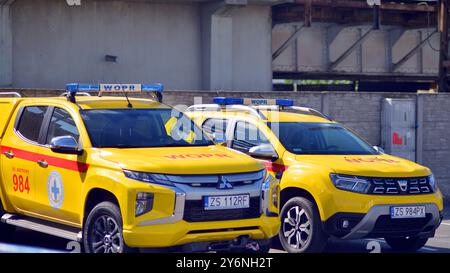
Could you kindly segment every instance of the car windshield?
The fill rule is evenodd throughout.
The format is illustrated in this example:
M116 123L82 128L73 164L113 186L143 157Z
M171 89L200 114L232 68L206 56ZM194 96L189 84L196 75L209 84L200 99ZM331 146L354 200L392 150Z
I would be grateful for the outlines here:
M311 123L289 122L281 122L279 123L269 123L269 126L279 139L285 148L290 152L296 154L323 155L321 154L334 155L372 155L379 154L376 150L363 140L349 130L342 126L334 123Z
M206 136L202 132L189 118L180 112L174 109L91 109L89 110L81 110L80 113L86 127L93 146L99 148L135 148L168 147L207 146L215 144Z

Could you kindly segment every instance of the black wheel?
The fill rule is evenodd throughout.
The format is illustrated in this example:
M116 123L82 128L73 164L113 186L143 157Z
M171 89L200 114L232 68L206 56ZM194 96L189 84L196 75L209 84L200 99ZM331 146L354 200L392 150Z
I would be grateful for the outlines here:
M322 229L320 216L315 204L308 199L301 197L295 197L286 202L281 211L281 223L279 235L280 241L285 250L290 253L305 253L314 252L312 253L322 252L327 242L327 237Z
M409 237L397 237L393 238L385 238L386 243L394 250L399 251L410 252L414 252L425 246L429 238Z
M86 254L87 253L119 253L132 252L133 249L126 246L123 237L123 228L122 230L123 223L119 207L115 204L110 202L102 202L95 206L89 214L87 218L83 232L83 241Z
M16 227L11 225L5 224L0 222L0 240L10 239L11 237L14 233L16 229ZM2 217L4 213L3 207L0 199L0 217Z

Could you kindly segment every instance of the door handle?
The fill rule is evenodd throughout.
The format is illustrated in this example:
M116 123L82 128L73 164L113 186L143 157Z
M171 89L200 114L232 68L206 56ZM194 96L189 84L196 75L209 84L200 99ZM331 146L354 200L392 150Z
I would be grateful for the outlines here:
M49 167L48 166L48 162L44 160L40 160L38 161L37 162L37 163L40 167L45 168Z
M14 153L12 151L10 151L2 153L9 159L15 158L13 157L15 156Z

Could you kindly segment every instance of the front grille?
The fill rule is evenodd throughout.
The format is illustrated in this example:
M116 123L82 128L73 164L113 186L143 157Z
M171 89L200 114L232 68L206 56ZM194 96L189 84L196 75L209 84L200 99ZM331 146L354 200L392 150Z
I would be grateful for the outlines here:
M432 214L427 213L425 218L417 218L397 219L393 219L388 215L383 215L378 218L372 231L370 236L375 237L382 237L388 234L393 235L414 235L424 231L428 228L426 225L432 218Z
M216 210L205 210L204 205L202 200L186 200L185 205L184 215L183 219L188 222L205 222L210 221L233 220L248 219L257 218L261 216L260 207L260 197L251 197L250 200L250 207L243 209Z
M178 185L187 185L191 187L204 188L218 188L220 185L220 183L225 183L233 188L238 187L252 185L263 180L265 176L265 171L263 171L244 173L220 174L208 175L166 175L169 181Z
M385 195L404 195L427 194L432 193L433 191L430 185L428 177L402 178L371 178L369 177L365 179L368 179L371 184L368 194Z

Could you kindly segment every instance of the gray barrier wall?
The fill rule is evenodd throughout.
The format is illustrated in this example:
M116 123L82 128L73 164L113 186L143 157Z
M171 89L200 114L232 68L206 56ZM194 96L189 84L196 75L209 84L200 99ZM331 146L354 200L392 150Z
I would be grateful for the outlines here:
M431 168L437 179L441 189L448 200L450 200L450 94L417 94L381 93L333 92L335 93L317 92L239 92L184 91L165 91L164 102L174 106L180 105L189 106L196 102L211 103L214 96L277 98L290 98L295 99L297 105L311 107L326 113L334 119L353 129L374 145L381 145L381 106L383 98L412 98L417 101L418 124L417 149L416 153L419 162ZM26 96L45 96L58 95L63 91L29 90L21 91Z

